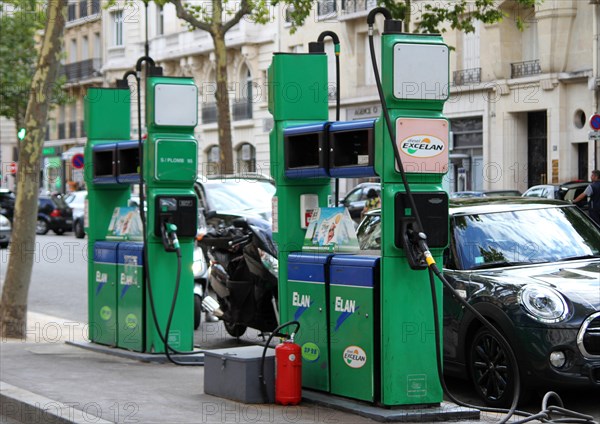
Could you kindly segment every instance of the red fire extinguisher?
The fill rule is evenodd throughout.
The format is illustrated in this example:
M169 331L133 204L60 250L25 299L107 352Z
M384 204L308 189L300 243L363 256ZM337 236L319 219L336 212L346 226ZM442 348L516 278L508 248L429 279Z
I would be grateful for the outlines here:
M275 403L283 405L296 405L301 402L302 394L302 372L301 347L293 342L293 333L291 338L276 346L275 351L276 374L275 377Z

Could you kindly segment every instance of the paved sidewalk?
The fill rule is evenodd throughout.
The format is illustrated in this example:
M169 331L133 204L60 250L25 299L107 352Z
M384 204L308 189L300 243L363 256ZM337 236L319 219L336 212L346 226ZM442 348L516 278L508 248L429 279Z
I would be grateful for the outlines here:
M329 408L316 403L304 402L299 406L249 405L207 395L203 391L204 368L200 366L179 366L144 362L98 353L65 343L85 341L87 332L85 325L30 312L28 322L28 341L0 340L0 422L15 422L4 418L26 423L169 423L362 423L376 422L362 416ZM500 421L503 416L482 415L481 421L464 421L470 423L482 422L491 423Z

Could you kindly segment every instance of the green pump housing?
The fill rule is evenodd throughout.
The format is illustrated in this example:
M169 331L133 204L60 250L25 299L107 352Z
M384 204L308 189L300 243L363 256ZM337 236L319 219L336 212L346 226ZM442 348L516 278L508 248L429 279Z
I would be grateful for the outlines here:
M197 225L197 199L192 187L197 175L197 142L194 137L194 129L197 124L198 109L197 105L198 91L193 79L156 76L147 78L146 117L148 133L144 148L143 163L143 173L147 191L147 259L149 264L147 281L151 286L153 300L146 296L146 342L148 351L164 353L164 344L160 336L167 337L169 345L178 351L191 351L193 347L193 276L191 268ZM163 243L163 232L169 224L175 224L180 246L181 257L180 284L169 334L165 335L167 323L176 286L177 254L165 251ZM157 316L159 328L153 323L151 299Z
M129 89L90 88L85 99L85 122L88 139L85 149L85 179L88 189L88 216L86 229L89 239L90 264L88 268L88 292L90 341L140 352L165 353L165 348L161 335L165 335L176 285L177 271L180 265L179 287L169 333L166 337L170 346L179 351L191 351L193 347L193 275L191 269L197 225L197 200L193 188L197 170L197 143L193 134L197 121L197 88L191 78L152 77L147 78L146 117L148 135L141 150L138 140L130 140L131 101ZM107 230L113 219L116 208L127 208L132 184L139 184L142 177L144 182L146 202L146 235L135 240L109 238ZM179 262L174 247L164 243L165 231L174 232L178 235L181 258ZM152 311L154 307L159 328L155 324Z
M273 232L279 248L279 298L281 322L295 319L302 323L295 340L302 346L303 368L303 387L388 406L440 404L443 395L437 372L432 300L427 270L412 266L404 235L416 227L417 210L429 239L429 248L439 264L448 239L448 197L441 184L448 167L448 142L449 124L441 112L449 93L449 50L439 35L422 35L387 32L382 37L382 86L393 129L391 137L383 116L376 120L356 122L328 122L327 99L327 65L325 55L317 53L299 54L275 53L269 71L269 109L275 121L270 136L271 170L277 189L273 202ZM317 254L301 251L306 230L302 227L301 195L315 194L320 208L329 206L331 177L360 177L380 177L382 187L382 235L380 256L362 255ZM406 193L395 150L400 156L416 209ZM436 283L438 310L442 310L441 283Z

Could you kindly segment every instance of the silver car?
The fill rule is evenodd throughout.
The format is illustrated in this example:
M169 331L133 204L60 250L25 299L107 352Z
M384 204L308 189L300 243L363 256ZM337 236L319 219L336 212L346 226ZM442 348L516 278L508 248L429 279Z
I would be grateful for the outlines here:
M10 241L11 235L11 224L9 220L4 215L0 215L0 248L7 248Z

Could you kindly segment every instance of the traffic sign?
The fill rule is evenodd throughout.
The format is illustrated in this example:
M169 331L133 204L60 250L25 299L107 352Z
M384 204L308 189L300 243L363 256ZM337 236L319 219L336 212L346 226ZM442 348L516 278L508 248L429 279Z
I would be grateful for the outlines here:
M6 173L15 175L17 172L17 163L15 162L11 162L6 165Z
M600 114L596 114L592 115L589 121L590 125L591 128L596 131L600 130Z
M72 164L75 169L80 169L84 167L84 155L80 153L76 154L72 157Z

